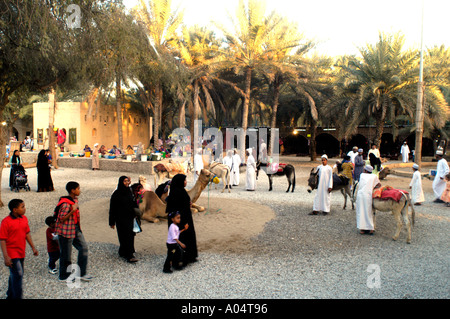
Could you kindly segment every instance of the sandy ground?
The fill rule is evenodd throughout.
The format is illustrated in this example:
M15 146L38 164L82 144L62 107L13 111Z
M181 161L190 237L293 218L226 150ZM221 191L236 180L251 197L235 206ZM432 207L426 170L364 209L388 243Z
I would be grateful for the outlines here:
M199 213L194 216L198 245L202 251L223 252L236 252L248 245L248 240L262 232L266 223L276 216L271 208L244 200L211 198L208 206L208 198L201 198L197 203L204 206L207 211ZM80 205L80 211L83 212L82 229L84 236L91 242L98 242L118 244L117 232L108 226L109 198L96 199ZM167 238L167 225L166 218L157 223L142 221L142 232L138 234L135 240L135 246L136 250L143 253L148 252L159 254L166 254L166 248L163 244ZM45 245L44 236L36 236L35 245ZM45 233L46 227L36 230L37 235ZM252 227L248 227L251 222Z

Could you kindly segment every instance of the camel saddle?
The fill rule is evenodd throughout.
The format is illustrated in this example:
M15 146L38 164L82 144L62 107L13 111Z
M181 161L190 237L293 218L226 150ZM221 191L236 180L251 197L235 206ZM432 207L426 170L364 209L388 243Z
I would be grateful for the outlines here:
M386 200L391 199L397 201L395 202L399 202L403 194L409 194L408 192L400 189L395 189L392 187L388 186L384 186L374 190L373 193L373 198L377 198Z

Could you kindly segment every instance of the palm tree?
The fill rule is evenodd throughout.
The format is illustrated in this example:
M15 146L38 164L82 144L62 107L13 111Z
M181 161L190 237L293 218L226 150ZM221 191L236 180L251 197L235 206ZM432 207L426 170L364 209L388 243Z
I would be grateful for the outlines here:
M310 41L306 41L303 36L299 32L294 24L285 19L281 19L277 24L272 34L269 54L267 54L257 71L265 78L272 90L271 115L270 127L275 130L281 89L284 84L288 85L294 82L298 84L304 80L306 74L305 69L308 62L304 55L313 48L314 44ZM272 154L273 148L273 135L271 135L269 150L269 154Z
M341 115L342 132L346 135L354 131L361 122L370 118L374 118L376 126L374 142L379 148L385 120L393 120L396 114L408 112L412 116L415 99L415 88L413 84L417 82L416 71L418 63L418 56L416 51L403 51L404 38L400 35L388 36L380 33L378 42L374 45L368 45L364 48L359 48L361 59L354 56L342 58L337 65L339 70L336 86L336 95L330 101L329 107L340 107L339 115Z
M417 94L419 52L410 50L403 51L404 38L401 34L387 35L380 33L378 42L374 45L368 45L360 50L361 57L344 57L337 63L338 69L335 94L328 105L331 108L335 107L333 114L338 114L340 119L337 123L341 128L341 132L346 136L355 131L360 123L374 121L376 128L374 142L379 148L385 123L390 122L395 126L395 119L404 114L414 123ZM426 104L424 108L430 118L436 120L445 108L445 102L441 93L433 83L433 75L428 73L428 88L425 96Z
M183 108L187 101L190 112L190 126L191 136L194 136L194 121L199 118L200 112L202 109L204 122L208 124L210 115L215 119L216 113L214 100L218 101L224 112L225 108L223 104L215 91L211 69L212 63L217 55L217 53L220 43L213 32L204 27L193 26L182 28L182 36L179 40L178 45L178 54L182 62L187 68L189 75L189 84L187 88L188 94L185 96L180 113L183 113ZM193 138L190 143L194 143Z
M161 125L164 92L163 91L163 77L168 75L164 59L170 57L170 51L176 48L177 36L176 31L182 23L183 15L178 9L172 10L172 0L150 0L146 3L141 0L138 10L134 11L134 15L142 22L145 27L149 45L153 52L147 52L150 56L144 63L143 69L150 70L153 76L148 76L148 72L141 72L141 82L146 87L145 92L152 94L154 103L154 145L157 149L159 141L159 133Z
M332 61L329 57L313 56L309 58L303 58L297 68L297 80L289 84L290 88L294 95L291 103L295 103L299 116L296 122L298 126L307 126L310 136L310 157L311 161L315 161L316 155L316 132L318 125L327 120L327 111L324 106L326 101L331 97L331 67Z
M270 46L273 42L271 38L275 27L280 21L280 17L273 12L266 14L266 7L264 1L252 0L240 0L234 17L230 16L231 23L236 28L233 30L229 30L221 25L215 24L223 33L226 39L226 48L221 48L222 59L219 63L221 70L233 70L236 75L240 75L244 77L244 88L240 91L243 96L242 115L242 125L243 133L240 138L241 145L245 145L245 135L247 130L250 100L250 96L252 87L252 75L261 63L273 49Z

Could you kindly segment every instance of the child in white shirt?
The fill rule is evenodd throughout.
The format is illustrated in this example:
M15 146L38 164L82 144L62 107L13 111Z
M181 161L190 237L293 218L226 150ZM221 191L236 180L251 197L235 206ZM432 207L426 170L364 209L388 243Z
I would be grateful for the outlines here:
M180 233L188 229L188 224L185 225L184 229L180 231L178 225L181 219L179 212L173 212L169 214L169 218L172 222L169 227L167 241L166 240L167 252L167 257L163 268L163 272L168 273L172 273L171 266L177 270L183 269L179 265L181 258L181 249L185 249L186 247L183 243L179 241L179 237Z

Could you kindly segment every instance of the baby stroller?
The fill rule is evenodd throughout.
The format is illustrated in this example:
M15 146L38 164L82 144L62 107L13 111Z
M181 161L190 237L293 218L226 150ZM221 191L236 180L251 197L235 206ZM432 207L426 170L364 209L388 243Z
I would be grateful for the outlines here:
M30 191L30 186L29 188L27 176L25 170L22 165L18 165L18 166L14 168L13 179L11 187L11 191L15 190L17 192L21 191L19 190L21 189L25 189L26 191Z

